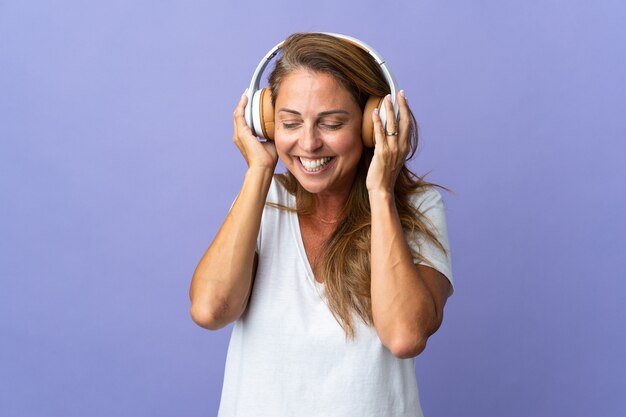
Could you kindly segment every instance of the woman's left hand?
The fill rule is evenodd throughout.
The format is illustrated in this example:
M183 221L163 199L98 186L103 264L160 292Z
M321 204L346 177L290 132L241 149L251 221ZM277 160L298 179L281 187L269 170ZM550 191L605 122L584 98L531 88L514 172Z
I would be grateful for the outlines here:
M386 132L376 109L372 115L374 126L375 147L373 159L370 165L366 180L366 185L369 193L382 192L393 194L395 183L410 149L409 143L410 117L409 108L403 90L397 94L397 100L399 107L399 120L397 121L394 116L393 106L389 95L382 101L386 109L387 121Z

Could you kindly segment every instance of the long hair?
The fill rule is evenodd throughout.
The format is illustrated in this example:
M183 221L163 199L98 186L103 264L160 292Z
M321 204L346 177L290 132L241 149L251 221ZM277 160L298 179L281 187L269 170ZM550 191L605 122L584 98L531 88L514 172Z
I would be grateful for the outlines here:
M371 302L371 210L365 181L374 152L374 148L364 148L358 167L355 180L342 213L342 220L322 248L316 274L324 284L324 290L329 309L344 331L348 339L355 338L354 314L369 326L373 325ZM280 91L281 81L294 70L303 69L330 75L349 91L362 111L370 95L383 97L391 92L377 63L366 51L351 43L333 36L319 33L296 33L287 38L282 49L282 53L269 77L273 105ZM404 233L411 236L421 235L445 251L444 247L427 225L427 219L411 204L410 197L428 187L435 186L448 189L426 181L412 172L405 164L416 153L418 142L417 124L412 112L410 118L410 151L396 181L394 189L395 202ZM290 194L295 195L296 207L286 207L270 204L281 209L292 210L304 215L314 213L316 201L315 196L305 190L290 172L276 176ZM415 258L426 261L419 253L412 253Z

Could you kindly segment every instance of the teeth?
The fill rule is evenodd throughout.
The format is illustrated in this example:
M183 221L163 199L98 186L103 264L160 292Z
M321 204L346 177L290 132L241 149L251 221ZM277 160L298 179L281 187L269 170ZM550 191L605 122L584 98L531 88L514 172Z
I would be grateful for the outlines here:
M312 172L320 170L321 168L331 160L331 157L326 157L318 159L304 159L300 156L300 161L307 171L311 171Z

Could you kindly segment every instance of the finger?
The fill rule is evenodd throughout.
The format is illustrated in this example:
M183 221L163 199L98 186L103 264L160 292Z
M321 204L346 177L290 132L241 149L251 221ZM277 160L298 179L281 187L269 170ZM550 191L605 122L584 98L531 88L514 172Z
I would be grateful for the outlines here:
M244 115L246 104L247 106L248 98L246 92L244 92L240 98L233 114L234 120L238 127L240 126L242 119L244 123L245 121Z
M387 95L384 100L384 104L387 116L386 119L385 133L392 133L397 132L397 125L394 112L392 100L390 95ZM389 135L392 136L394 135Z
M242 138L252 139L256 140L249 126L248 126L244 116L246 106L248 102L248 98L246 92L248 91L246 90L241 97L234 111L233 116L235 139L244 139Z
M410 125L410 110L408 105L408 101L406 97L404 90L400 90L397 97L397 102L399 111L398 120L400 127L405 127Z
M409 150L410 121L410 111L404 90L400 90L397 97L399 109L399 132L398 143L403 152L407 154Z
M386 137L380 116L378 108L375 108L372 113L372 119L374 126L374 130L375 148L377 148L385 146L387 138Z
M247 97L246 92L244 92L237 103L237 104L234 111L233 112L233 125L235 134L237 132L238 124L238 120L241 115L242 117L247 101Z
M277 156L277 152L274 141L267 140L269 141L261 142L261 144L275 159Z

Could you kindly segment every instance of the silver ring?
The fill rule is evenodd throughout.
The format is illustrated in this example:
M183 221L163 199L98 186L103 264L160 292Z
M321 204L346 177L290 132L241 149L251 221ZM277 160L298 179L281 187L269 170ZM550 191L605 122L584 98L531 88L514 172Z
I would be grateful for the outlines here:
M392 132L391 133L386 131L385 132L386 136L398 136L398 131Z

